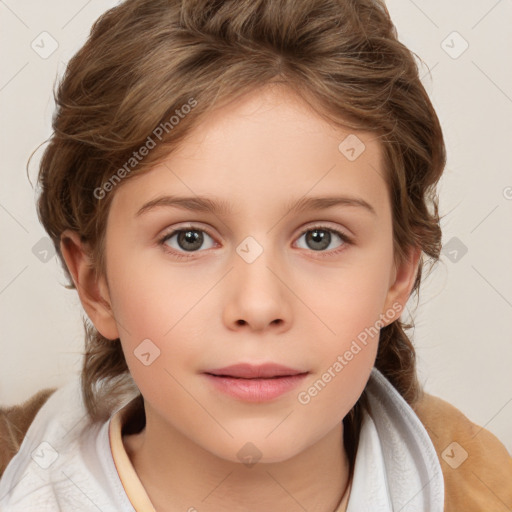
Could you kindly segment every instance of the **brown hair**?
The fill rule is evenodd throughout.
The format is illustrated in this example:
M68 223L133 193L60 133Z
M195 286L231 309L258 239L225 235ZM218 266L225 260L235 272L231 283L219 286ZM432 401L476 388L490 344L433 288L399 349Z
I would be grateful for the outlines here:
M439 120L420 80L414 54L398 41L396 31L382 0L128 0L104 13L93 26L88 41L70 62L58 88L52 136L40 163L38 212L43 225L52 238L66 274L70 278L58 246L63 230L74 229L89 247L94 267L99 274L104 271L104 236L114 174L126 180L144 171L171 152L207 112L245 93L272 82L287 84L329 121L345 128L373 132L383 142L385 169L392 207L395 260L401 262L410 246L418 246L433 264L438 259L442 242L435 188L445 166L445 148ZM86 319L86 347L82 375L83 394L91 419L104 419L109 412L102 402L130 378L119 340L108 341ZM404 330L413 326L397 320L381 330L376 365L410 404L414 402L421 392L416 375L414 347ZM346 444L350 460L354 460L365 393L344 420ZM156 147L139 161L130 160L159 127L165 127ZM195 106L175 124L170 118L186 105ZM419 291L423 263L421 259L413 291Z

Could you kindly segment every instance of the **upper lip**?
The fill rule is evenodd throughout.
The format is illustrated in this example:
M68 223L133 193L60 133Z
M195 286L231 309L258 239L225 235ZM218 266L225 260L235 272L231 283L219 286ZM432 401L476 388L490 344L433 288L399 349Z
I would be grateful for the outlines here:
M269 378L283 376L290 376L302 374L306 372L281 365L273 363L268 363L256 365L248 363L240 363L221 368L208 370L203 373L205 373L217 376L224 376L242 378Z

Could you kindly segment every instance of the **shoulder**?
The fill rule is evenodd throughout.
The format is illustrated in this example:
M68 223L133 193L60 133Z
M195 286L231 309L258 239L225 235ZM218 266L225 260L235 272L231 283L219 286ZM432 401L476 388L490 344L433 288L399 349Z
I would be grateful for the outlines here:
M503 444L492 433L470 421L464 414L452 405L438 397L423 392L419 400L413 404L413 408L429 434L439 458L445 482L445 512L464 510L466 512L475 512L483 510L505 510L512 509L512 458Z
M28 401L22 410L18 410L17 420L33 418L27 428L27 423L9 424L19 436L25 430L21 444L16 454L11 457L0 480L0 509L8 511L39 512L43 510L89 510L91 501L104 512L133 511L125 496L111 455L108 431L109 421L94 421L88 417L80 392L79 380L74 378L54 392L34 396L32 405L37 411L30 409ZM9 415L11 423L14 416Z
M9 462L12 458L19 450L25 434L37 413L42 406L56 390L56 388L48 388L39 391L27 400L21 404L9 407L0 407L0 476L2 475Z

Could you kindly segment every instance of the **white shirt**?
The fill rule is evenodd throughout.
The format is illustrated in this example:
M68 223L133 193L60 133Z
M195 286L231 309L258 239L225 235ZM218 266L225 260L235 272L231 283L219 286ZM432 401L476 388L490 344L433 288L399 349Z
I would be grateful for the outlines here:
M45 512L49 511L78 512L153 512L153 507L124 450L121 439L121 415L134 395L123 400L116 409L109 420L103 423L92 423L89 419L81 396L79 376L56 391L40 409L29 428L18 452L9 463L0 481L0 512ZM434 447L424 427L411 408L381 373L374 367L366 388L370 410L364 414L348 503L347 512L444 512L444 483L440 464Z

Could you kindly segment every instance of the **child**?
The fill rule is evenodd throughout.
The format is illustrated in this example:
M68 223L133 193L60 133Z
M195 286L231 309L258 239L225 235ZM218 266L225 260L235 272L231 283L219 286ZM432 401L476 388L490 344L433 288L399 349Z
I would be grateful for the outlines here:
M116 511L387 511L498 510L512 507L512 459L498 439L475 426L451 406L422 392L416 377L414 350L400 318L410 295L419 290L424 258L439 259L441 236L435 188L445 166L445 148L438 118L421 83L412 54L399 42L384 3L374 0L184 0L127 0L104 14L94 26L88 41L70 62L57 94L53 135L41 161L38 211L87 314L85 359L80 379L73 380L45 400L0 482L0 504L5 511L87 510Z

